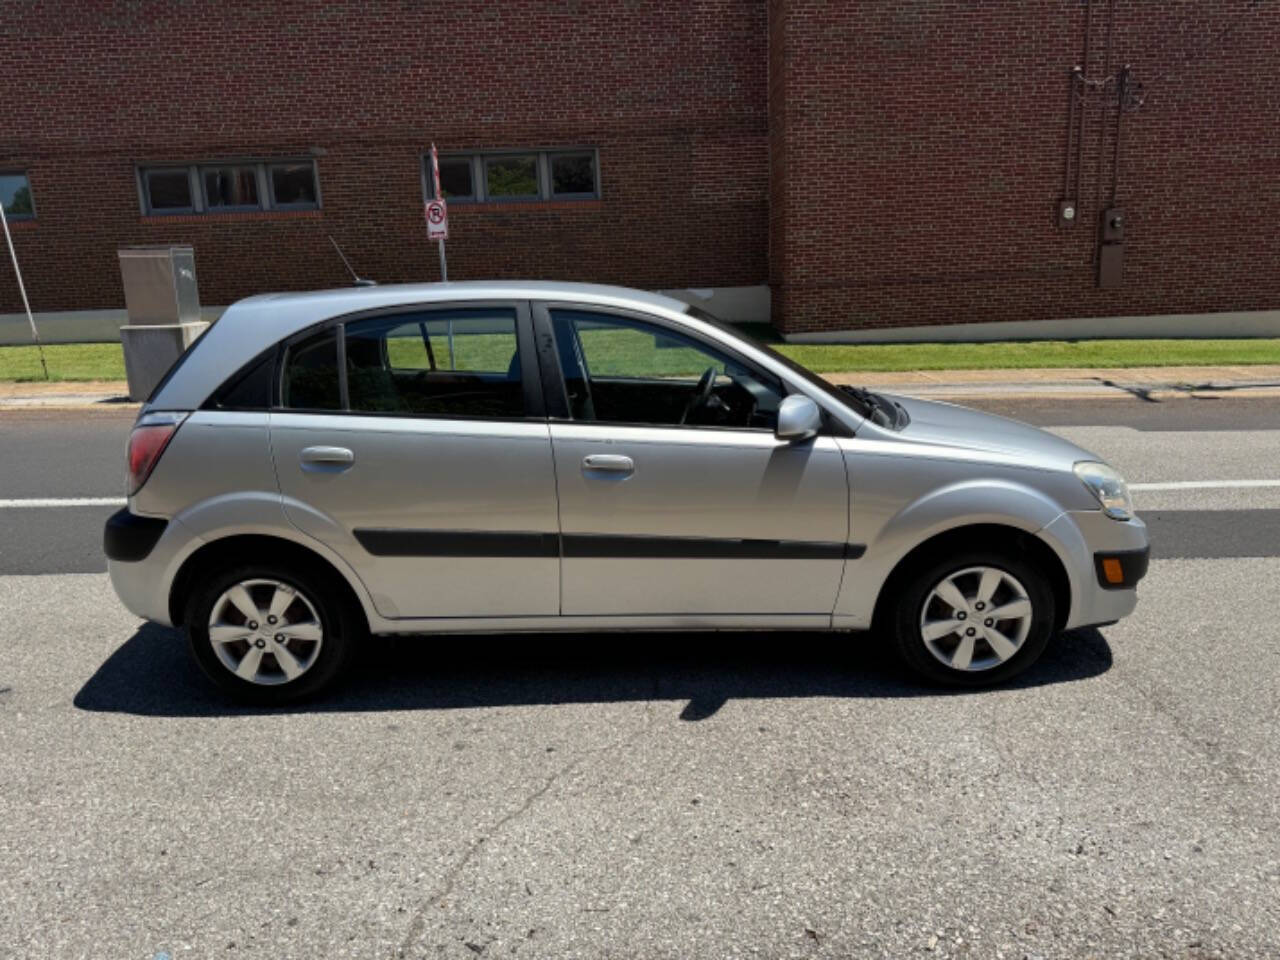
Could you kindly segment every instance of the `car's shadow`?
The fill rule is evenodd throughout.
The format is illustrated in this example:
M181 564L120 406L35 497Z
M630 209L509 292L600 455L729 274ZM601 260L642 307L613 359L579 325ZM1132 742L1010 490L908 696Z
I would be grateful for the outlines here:
M367 643L348 678L329 695L285 709L302 712L443 709L494 706L660 700L686 701L679 718L696 721L712 716L729 699L828 697L861 698L967 695L924 685L905 672L879 639L871 634L774 633L644 634L618 632L587 635L529 635L374 638ZM237 704L217 691L190 660L182 634L147 623L112 654L78 692L73 703L80 709L154 716L201 716L251 714L263 710ZM1112 664L1111 649L1099 630L1089 629L1070 633L1051 645L1039 662L1009 685L1017 689L1084 679L1106 672Z

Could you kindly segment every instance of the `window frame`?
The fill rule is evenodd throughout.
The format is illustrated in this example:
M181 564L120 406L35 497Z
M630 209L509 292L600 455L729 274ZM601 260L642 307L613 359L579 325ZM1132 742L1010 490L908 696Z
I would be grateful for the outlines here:
M263 161L260 165L260 176L264 178L267 189L265 196L269 198L270 204L269 210L318 210L322 208L321 188L316 161L313 157L307 159L282 159ZM279 202L276 197L274 181L272 177L272 169L279 167L304 166L310 165L315 196L315 203Z
M137 165L135 169L135 178L142 215L148 217L183 216L214 216L231 213L263 213L319 210L324 209L317 160L313 157L285 157L265 159L259 158L229 157L182 164ZM204 172L228 167L254 167L258 191L258 205L210 206L205 190ZM270 172L274 166L310 165L316 198L314 203L277 203ZM174 173L186 171L192 205L180 208L156 208L152 206L148 178L155 173Z
M145 214L151 216L189 215L200 211L201 188L195 166L169 166L140 167L138 171L140 196ZM184 207L156 208L152 206L149 184L152 176L158 174L173 174L183 172L187 175L190 204Z
M618 307L573 301L547 300L532 302L535 337L543 370L544 385L549 421L592 426L628 427L642 429L725 431L774 434L774 429L763 427L745 427L701 424L673 424L602 420L578 420L572 416L564 375L560 366L558 349L551 314L554 309L614 316L635 323L643 323L685 338L715 353L719 353L745 368L765 383L775 385L780 394L780 401L794 392L784 378L748 358L724 343L659 315ZM822 435L829 433L828 417L824 409Z
M599 148L586 146L545 148L511 148L449 152L438 155L441 162L465 160L470 163L473 194L467 197L445 197L446 203L462 205L515 205L548 202L573 202L596 201L603 199L599 152ZM488 192L487 162L497 158L535 156L538 187L537 195L491 197ZM555 157L589 155L592 159L594 192L554 193L551 164ZM424 204L435 199L430 152L421 155L420 172Z
M201 191L201 201L207 212L213 213L258 211L266 209L264 205L265 193L261 165L244 162L227 161L229 162L203 164L198 167L197 174ZM229 168L236 169L253 168L258 201L255 205L224 205L215 206L210 203L205 178L206 172L223 170Z
M525 300L475 300L434 301L368 309L326 319L279 340L271 391L271 412L305 415L412 419L428 421L439 420L475 422L545 422L547 418L544 406L539 362L533 336L529 302ZM515 313L515 330L521 369L521 382L525 411L522 417L430 414L411 412L351 410L347 377L346 350L346 325L373 319L391 319L399 316L474 309L511 310ZM340 409L331 410L286 407L283 403L283 374L293 345L334 328L338 346L337 353Z
M0 168L0 176L14 176L23 178L26 184L31 204L31 214L5 212L4 215L9 223L32 221L38 219L38 211L34 191L29 173L26 169L18 169Z

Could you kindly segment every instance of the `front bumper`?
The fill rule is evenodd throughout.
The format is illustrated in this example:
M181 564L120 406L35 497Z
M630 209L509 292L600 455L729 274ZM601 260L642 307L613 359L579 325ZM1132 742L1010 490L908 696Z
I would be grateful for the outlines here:
M1133 589L1148 571L1150 553L1149 546L1134 550L1097 552L1094 556L1096 576L1099 586L1106 590Z
M1067 630L1114 622L1132 613L1137 603L1136 583L1146 571L1149 546L1147 527L1138 517L1123 522L1111 519L1098 510L1066 511L1040 532L1041 537L1049 541L1064 561L1072 591L1072 604L1065 623ZM1121 583L1106 583L1103 561L1108 558L1120 559L1125 575Z

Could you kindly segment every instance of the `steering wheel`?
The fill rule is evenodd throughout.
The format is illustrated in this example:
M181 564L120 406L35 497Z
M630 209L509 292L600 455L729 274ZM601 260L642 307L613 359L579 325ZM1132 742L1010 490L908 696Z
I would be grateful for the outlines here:
M687 423L689 417L697 410L707 403L713 391L717 371L715 366L709 366L703 373L695 386L694 395L686 407L679 422L682 426Z

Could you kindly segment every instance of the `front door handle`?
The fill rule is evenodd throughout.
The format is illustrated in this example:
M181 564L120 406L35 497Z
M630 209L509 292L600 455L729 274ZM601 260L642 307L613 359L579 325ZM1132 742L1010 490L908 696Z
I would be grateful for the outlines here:
M354 454L350 449L331 446L313 446L302 449L300 453L300 460L303 470L325 472L339 472L349 469L354 463Z
M585 456L582 462L584 470L596 472L603 472L627 474L633 473L635 468L633 460L629 457L620 455L595 454Z

